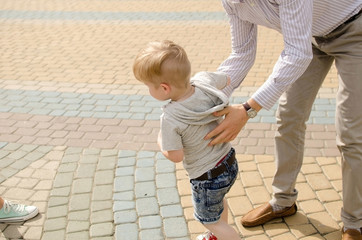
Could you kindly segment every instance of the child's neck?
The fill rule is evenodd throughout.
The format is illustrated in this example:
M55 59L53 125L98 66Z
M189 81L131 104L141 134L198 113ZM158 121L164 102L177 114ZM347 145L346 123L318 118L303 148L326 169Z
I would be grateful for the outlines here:
M193 95L194 91L194 86L193 86L190 84L188 84L186 88L187 89L183 89L185 90L179 92L175 98L172 98L172 101L181 101L185 100L191 96Z

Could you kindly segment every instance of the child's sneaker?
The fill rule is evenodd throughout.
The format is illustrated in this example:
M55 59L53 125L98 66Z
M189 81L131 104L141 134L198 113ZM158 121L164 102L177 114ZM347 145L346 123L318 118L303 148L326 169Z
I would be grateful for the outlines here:
M4 200L4 204L2 208L0 210L0 222L4 223L11 222L21 222L25 221L34 217L38 214L38 208L34 206L29 206L21 204L14 203L6 200Z
M212 233L208 231L209 232L206 232L198 236L196 240L217 240L217 237Z

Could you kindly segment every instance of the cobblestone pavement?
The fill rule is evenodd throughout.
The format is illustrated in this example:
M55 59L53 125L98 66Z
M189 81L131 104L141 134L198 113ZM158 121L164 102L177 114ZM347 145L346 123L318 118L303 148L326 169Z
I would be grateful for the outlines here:
M22 224L0 224L0 239L41 239L45 240L68 239L114 239L123 240L146 239L193 239L205 229L193 219L188 178L181 165L172 163L161 156L155 143L159 127L160 103L148 96L147 89L133 78L131 68L134 56L150 40L171 39L185 47L193 66L193 73L203 70L213 71L230 53L229 26L220 2L216 0L146 0L142 1L128 0L1 0L0 8L0 196L40 207L40 215ZM335 145L334 113L337 82L335 67L328 75L318 95L307 128L305 159L297 184L300 195L298 199L299 212L291 217L276 220L263 226L245 229L240 224L240 219L247 211L270 199L272 177L275 169L273 142L276 106L270 111L261 111L258 118L251 121L233 142L240 167L240 175L234 187L227 197L230 208L230 221L246 240L334 239L340 239L341 177L339 153ZM264 28L260 28L256 63L243 83L232 95L231 103L239 103L247 99L267 78L282 48L282 40L279 34Z

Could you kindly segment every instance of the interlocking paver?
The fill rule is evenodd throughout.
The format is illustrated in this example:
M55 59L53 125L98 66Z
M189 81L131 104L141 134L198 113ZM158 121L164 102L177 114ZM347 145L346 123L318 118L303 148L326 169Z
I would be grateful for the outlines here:
M27 4L23 1L5 0L0 8L0 32L3 37L0 66L0 196L39 206L40 215L22 225L0 225L0 239L130 239L159 239L182 240L193 239L206 229L194 220L188 176L181 164L173 164L159 153L156 141L159 128L160 107L164 104L150 97L147 88L134 79L132 72L133 60L139 49L152 39L171 39L185 47L193 66L193 73L206 70L213 71L230 54L230 37L228 23L220 2L216 0L178 1L163 0L151 1L94 1L90 4L84 1L42 1L38 4ZM233 226L248 240L321 239L333 240L340 239L340 210L342 203L341 159L335 144L335 131L334 122L337 86L336 70L333 66L319 92L307 124L304 164L297 180L299 212L287 219L278 219L264 226L248 229L241 226L240 219L250 209L270 199L272 178L275 170L274 158L275 106L269 111L262 110L257 118L250 121L232 143L237 151L240 175L227 197L230 208L229 219ZM257 57L254 65L243 83L230 98L230 103L243 103L267 78L283 47L281 35L265 28L260 28Z

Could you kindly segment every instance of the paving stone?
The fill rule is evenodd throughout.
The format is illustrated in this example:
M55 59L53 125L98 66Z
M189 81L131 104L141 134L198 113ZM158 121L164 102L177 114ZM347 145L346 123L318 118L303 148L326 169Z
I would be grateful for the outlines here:
M137 218L137 214L135 210L125 210L127 211L123 211L115 212L114 215L114 220L115 224L132 223L136 222Z
M162 226L162 221L160 216L144 216L139 218L139 226L141 230L146 229L158 228Z
M69 221L67 225L66 232L67 233L72 233L76 232L87 231L89 229L89 225L90 225L88 221Z
M66 217L68 213L68 207L65 205L63 206L49 207L47 210L47 217L48 219L57 218Z
M155 177L154 169L149 167L147 168L137 168L135 172L135 181L137 182L150 181L154 179Z
M313 225L318 231L319 232L323 234L329 233L335 231L339 229L339 225L333 220L331 218L329 214L325 212L319 212L317 213L313 213L308 215L308 217Z
M174 188L166 188L162 189L158 189L157 192L157 196L160 207L161 206L173 204L179 203L180 201L178 193L176 189Z
M127 167L117 168L116 171L116 176L127 176L134 175L135 168L132 165L131 167Z
M65 229L66 225L66 218L62 217L58 218L50 219L47 219L44 225L44 231L48 232L49 231L54 231L58 230Z
M65 230L56 230L58 231L45 232L43 233L42 240L64 240L65 238Z
M70 197L69 204L69 210L72 211L76 211L88 209L90 205L91 194L87 193L85 194L79 194L73 195Z
M92 224L90 228L90 237L92 237L109 236L113 235L113 224L108 222L109 223L106 223Z
M87 208L87 210L74 211L69 213L68 216L68 221L88 221L90 216L90 212Z
M150 238L151 235L153 240L163 240L164 238L163 234L161 230L162 229L148 229L144 230L141 230L139 234L140 236L140 240L146 240Z
M165 188L176 187L176 178L174 174L175 173L169 174L160 174L156 175L156 184L157 188Z
M89 232L87 231L83 231L81 232L67 233L66 235L66 239L68 240L72 240L87 239L89 238Z
M168 218L164 219L164 228L166 236L167 237L173 238L176 237L183 237L187 236L188 233L185 220L183 217L178 217L176 218Z
M148 198L141 198L136 200L136 209L139 216L141 216L154 215L159 214L159 206L156 198L154 197L150 197Z
M114 180L114 172L113 170L110 170L106 171L96 171L94 181L95 185L113 184Z
M112 209L109 209L100 211L94 212L92 212L91 218L90 220L91 224L100 223L109 222L113 222L113 213Z
M134 240L138 240L138 228L137 224L121 224L116 226L116 230L115 235L116 235L116 239L121 239Z
M91 178L83 178L81 179L75 179L72 185L72 191L74 194L81 193L90 193L92 190L93 183L93 179Z
M182 217L183 215L183 210L181 205L177 204L178 205L170 205L161 207L160 211L163 218L178 217Z

